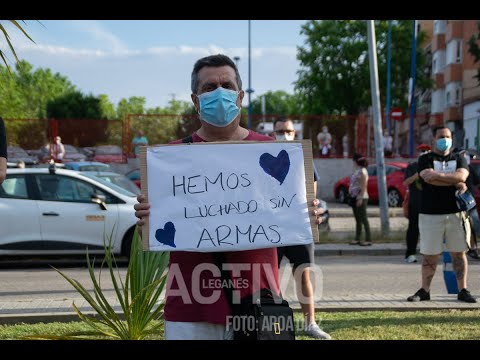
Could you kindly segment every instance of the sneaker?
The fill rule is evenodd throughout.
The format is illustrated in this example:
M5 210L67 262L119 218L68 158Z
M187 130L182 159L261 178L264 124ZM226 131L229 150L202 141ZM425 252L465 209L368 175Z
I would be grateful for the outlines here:
M417 259L416 259L415 255L409 255L406 259L405 257L405 262L408 263L417 263Z
M362 243L361 241L359 245L362 246L371 246L372 244L372 242L368 241L363 241Z
M477 301L466 288L464 288L458 293L457 298L459 301L463 301L469 303L476 303Z
M407 300L413 302L422 301L426 301L430 300L430 293L425 290L422 288L421 288L413 295L407 298Z
M331 336L327 333L322 330L316 323L313 323L306 327L305 332L306 335L317 339L330 340Z
M352 241L348 244L353 245L359 245L360 243L360 241L355 240L353 241Z

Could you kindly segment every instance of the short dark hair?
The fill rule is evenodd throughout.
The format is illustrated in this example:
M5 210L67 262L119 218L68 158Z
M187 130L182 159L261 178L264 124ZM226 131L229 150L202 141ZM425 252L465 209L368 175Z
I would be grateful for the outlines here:
M274 129L276 125L278 122L282 122L293 121L286 116L281 116L275 120L273 124Z
M432 129L433 137L436 137L436 133L437 135L438 130L447 129L451 132L451 130L447 127L443 125L438 125L440 126L436 126Z
M359 159L363 157L363 155L359 153L354 153L353 157L353 161L355 161L355 162Z
M229 66L233 68L235 72L237 84L240 90L242 89L242 83L240 75L237 68L235 64L229 57L222 54L218 54L205 57L200 59L195 63L191 76L191 89L193 94L196 94L198 89L198 72L204 67L216 67Z

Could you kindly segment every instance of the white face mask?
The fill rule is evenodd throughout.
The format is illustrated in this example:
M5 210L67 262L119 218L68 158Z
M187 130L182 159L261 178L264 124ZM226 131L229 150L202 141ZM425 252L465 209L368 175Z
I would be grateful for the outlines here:
M283 141L293 141L294 139L294 135L292 134L275 134L276 140Z

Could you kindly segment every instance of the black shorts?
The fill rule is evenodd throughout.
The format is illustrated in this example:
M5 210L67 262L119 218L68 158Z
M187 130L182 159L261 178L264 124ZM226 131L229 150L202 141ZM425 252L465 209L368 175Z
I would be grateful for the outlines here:
M297 245L291 246L277 247L278 265L280 266L281 261L284 255L292 265L294 270L301 265L314 263L314 243L306 245Z

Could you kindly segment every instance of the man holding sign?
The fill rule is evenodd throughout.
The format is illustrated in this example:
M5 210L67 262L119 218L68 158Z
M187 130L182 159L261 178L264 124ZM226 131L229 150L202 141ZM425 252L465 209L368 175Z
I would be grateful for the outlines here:
M197 247L209 244L213 250L183 251L174 251L181 241L172 241L176 234L183 230L191 230L168 221L154 233L160 245L171 249L165 308L165 339L232 339L233 333L227 326L227 318L231 313L230 306L223 291L217 291L228 286L233 288L240 298L248 297L263 288L270 289L274 294L279 294L279 281L277 257L275 243L266 248L238 251L223 251L225 264L234 265L231 275L231 284L219 283L220 273L216 267L218 262L211 251L219 251L220 240L216 244L211 238L216 231L202 232ZM195 143L225 141L272 141L272 138L255 133L240 126L241 106L244 93L239 73L233 61L224 55L214 55L200 59L195 63L191 78L192 100L199 115L202 126L185 141ZM169 187L173 187L174 197L184 197L189 193L192 197L192 207L185 206L184 219L190 218L191 227L198 226L204 216L213 217L227 213L227 205L208 205L201 216L192 212L197 198L192 195L204 196L208 186L219 186L226 179L226 186L241 190L249 187L254 178L244 173L239 173L234 183L229 173L226 178L208 173L202 175L193 173L173 178ZM150 205L141 194L135 207L139 227L144 225L150 213ZM256 211L254 204L240 205L237 201L237 205L228 205L228 212ZM268 171L269 158L259 159L264 171ZM270 224L270 237L275 240L274 234L275 226ZM183 146L200 151L204 146ZM274 174L277 180L283 181L282 174ZM210 158L211 167L214 167L216 159ZM161 186L156 183L151 187L156 189ZM180 144L183 140L177 140L172 144ZM255 233L263 234L258 227ZM218 239L220 233L217 227L216 234ZM314 200L314 205L318 205L318 200ZM239 233L243 235L247 232L243 230ZM183 243L192 239L183 239ZM221 218L230 219L229 215ZM175 148L166 146L168 150ZM155 221L152 217L150 224Z

